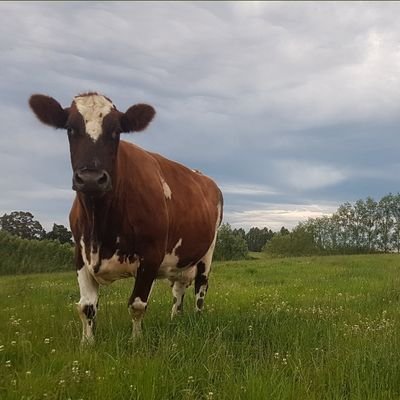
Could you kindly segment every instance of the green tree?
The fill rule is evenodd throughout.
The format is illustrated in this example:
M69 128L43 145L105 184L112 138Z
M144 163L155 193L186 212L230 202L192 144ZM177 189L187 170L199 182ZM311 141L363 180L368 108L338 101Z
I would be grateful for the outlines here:
M72 238L72 234L65 226L56 224L54 222L52 230L50 232L46 233L45 238L49 240L58 240L61 244L67 243L71 244L73 243Z
M353 212L352 205L348 202L340 205L337 211L337 215L340 228L339 235L340 245L345 252L349 248L353 248L353 242L351 233L353 220Z
M260 252L268 240L269 240L275 235L272 231L265 227L262 229L257 228L259 227L252 227L246 235L245 237L249 251L251 251Z
M231 227L227 222L219 228L214 255L214 260L237 260L246 258L248 254L248 250L246 241L239 235L234 233Z
M280 234L284 236L289 234L290 232L288 229L283 226L282 226L280 230Z
M313 234L309 231L309 227L305 224L301 223L293 229L293 231L288 234L283 235L280 233L276 234L264 247L264 251L273 256L306 256L320 253L319 250L314 241Z
M244 229L242 228L236 228L234 229L233 230L233 234L241 237L244 239L246 238L246 233Z
M391 237L394 224L393 217L393 202L394 200L392 194L388 194L382 198L379 202L378 207L377 226L379 237L378 241L380 249L387 253L390 249L391 241Z
M39 240L43 239L45 235L45 231L41 225L38 221L34 220L34 216L29 212L19 211L14 211L9 214L4 214L0 219L1 229L8 232L13 235L18 236L25 239L35 239Z
M362 223L366 233L366 247L370 253L374 251L377 245L377 225L378 213L377 211L378 205L376 201L368 196L365 202L365 207L364 212L362 216Z
M392 242L392 246L399 254L400 252L400 193L395 194L397 195L393 195L392 207L391 208L393 219L393 232L391 242Z

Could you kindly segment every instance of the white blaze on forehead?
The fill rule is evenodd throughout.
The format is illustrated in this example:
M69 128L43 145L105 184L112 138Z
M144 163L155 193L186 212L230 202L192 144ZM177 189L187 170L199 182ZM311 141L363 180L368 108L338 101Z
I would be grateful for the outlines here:
M88 135L95 141L99 138L102 133L102 123L105 116L114 108L113 103L101 95L94 94L92 95L78 96L74 98L75 103L77 108L79 112L82 116L84 120L85 124L85 128Z

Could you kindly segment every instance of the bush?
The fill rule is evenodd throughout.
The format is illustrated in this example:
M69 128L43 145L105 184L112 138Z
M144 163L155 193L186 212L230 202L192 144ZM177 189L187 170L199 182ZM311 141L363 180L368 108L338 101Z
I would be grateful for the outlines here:
M278 233L268 242L264 248L265 252L272 256L278 257L289 256L306 256L318 254L320 251L314 242L312 233L308 232L304 227L300 225L294 229L291 233L287 234Z
M0 275L30 273L65 271L70 271L74 269L73 264L73 247L68 244L61 244L57 241L41 240L33 240L23 239L12 235L4 231L0 231Z
M240 234L234 232L229 224L222 224L220 228L219 228L214 255L214 260L236 260L243 259L247 258L248 254L248 249L246 241Z

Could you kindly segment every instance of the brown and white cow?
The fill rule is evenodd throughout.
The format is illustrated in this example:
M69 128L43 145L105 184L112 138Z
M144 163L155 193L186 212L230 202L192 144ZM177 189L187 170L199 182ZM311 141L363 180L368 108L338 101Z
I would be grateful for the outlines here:
M100 284L108 284L120 278L135 277L135 283L128 304L133 323L133 338L141 334L141 323L148 303L149 295L155 279L168 278L172 284L173 302L171 317L182 311L185 289L195 280L195 310L201 311L208 286L208 279L216 238L217 230L222 218L222 193L211 179L178 163L144 150L133 144L120 140L120 133L144 130L156 114L152 106L141 104L134 105L124 113L119 111L107 97L96 93L87 93L75 97L70 107L64 108L53 98L38 94L31 96L29 102L32 109L41 122L56 128L66 129L68 133L73 174L73 189L77 192L70 215L70 223L75 242L75 260L81 297L77 307L83 326L83 342L93 342L96 315L98 310L98 293Z

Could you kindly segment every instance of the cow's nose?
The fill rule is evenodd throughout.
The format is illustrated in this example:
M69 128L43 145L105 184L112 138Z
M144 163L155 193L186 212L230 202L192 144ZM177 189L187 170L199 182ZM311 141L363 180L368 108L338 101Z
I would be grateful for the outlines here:
M104 170L96 171L83 169L74 172L73 179L73 189L80 192L89 193L103 192L111 190L111 179L109 174Z

